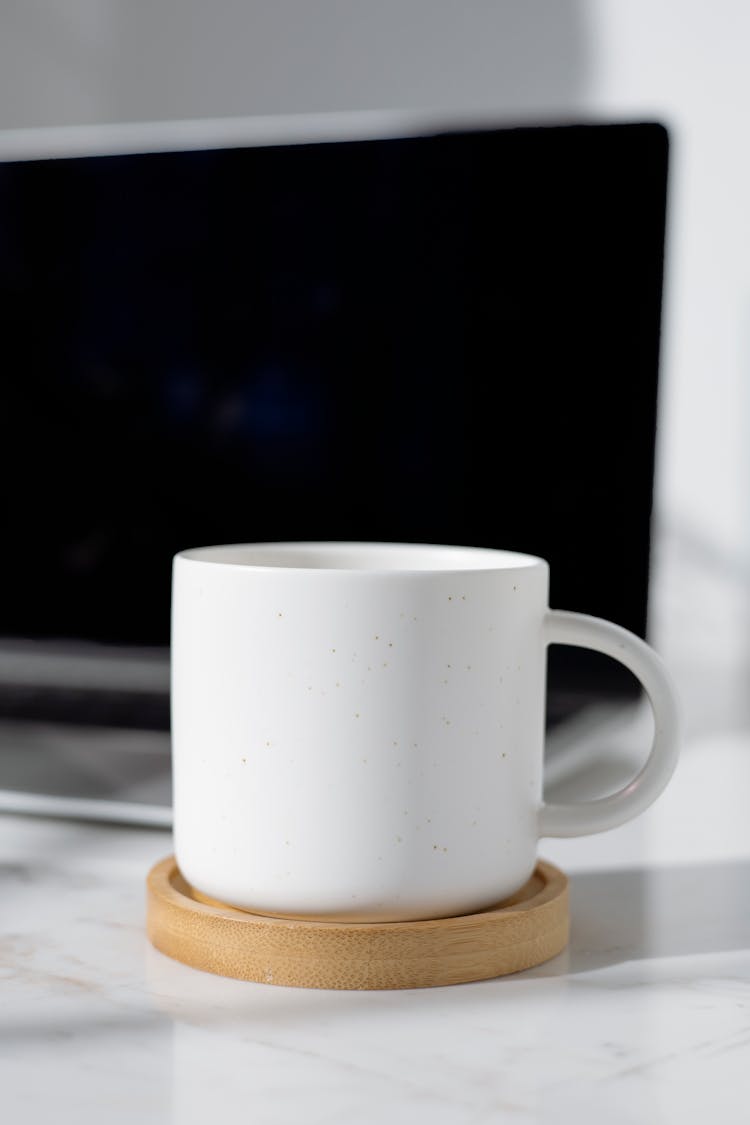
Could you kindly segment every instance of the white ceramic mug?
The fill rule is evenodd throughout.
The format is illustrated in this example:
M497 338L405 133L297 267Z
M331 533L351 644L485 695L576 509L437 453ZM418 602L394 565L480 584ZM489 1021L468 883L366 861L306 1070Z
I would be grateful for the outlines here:
M356 920L399 920L449 916L488 908L520 888L535 868L538 837L582 835L617 826L644 810L664 788L676 765L678 721L674 694L661 660L642 640L610 622L548 609L548 564L537 557L488 549L400 544L284 543L197 548L179 553L173 566L172 707L175 850L183 875L200 892L226 903L264 913ZM619 660L641 680L654 708L655 736L650 756L638 776L613 797L571 805L542 804L546 648L551 642L592 648Z

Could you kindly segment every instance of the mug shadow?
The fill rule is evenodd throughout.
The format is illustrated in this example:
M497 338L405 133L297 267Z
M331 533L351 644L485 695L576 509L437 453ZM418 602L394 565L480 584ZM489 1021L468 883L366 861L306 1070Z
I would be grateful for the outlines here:
M571 934L568 948L551 961L518 975L523 979L574 975L635 961L740 951L750 948L750 900L746 892L750 882L750 861L740 860L725 862L583 872L570 876Z

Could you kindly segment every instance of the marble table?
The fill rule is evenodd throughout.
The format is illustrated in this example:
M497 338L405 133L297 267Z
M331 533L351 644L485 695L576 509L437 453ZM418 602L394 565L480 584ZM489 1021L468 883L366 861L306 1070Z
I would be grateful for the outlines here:
M388 1122L433 1125L482 1125L494 1122L617 1123L747 1122L750 1114L750 746L744 729L692 738L670 789L639 821L592 839L543 842L542 853L571 874L573 927L570 949L543 967L503 979L442 989L384 993L303 991L224 980L175 964L149 947L144 932L144 879L149 866L172 847L167 831L0 816L0 1119L9 1125L166 1122L178 1125L233 1119L271 1125L381 1125Z
M505 979L440 989L400 992L316 992L223 980L176 964L149 947L144 931L144 879L151 864L172 850L169 832L0 815L0 1123L10 1125L206 1125L215 1121L278 1125L476 1125L521 1121L560 1125L746 1125L750 1117L750 583L745 566L731 566L704 545L661 536L654 577L653 632L675 675L685 704L685 746L676 776L657 804L637 821L595 838L542 842L541 853L571 874L573 935L568 950L546 965ZM648 720L636 715L633 729L612 729L604 742L585 743L580 730L558 751L550 777L558 799L586 796L584 783L602 791L632 772L631 750L646 743Z

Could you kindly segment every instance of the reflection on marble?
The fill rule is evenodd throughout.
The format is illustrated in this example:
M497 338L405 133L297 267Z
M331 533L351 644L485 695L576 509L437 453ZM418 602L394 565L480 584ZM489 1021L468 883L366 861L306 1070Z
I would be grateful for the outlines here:
M501 980L441 989L390 993L342 993L295 990L224 980L173 963L149 947L143 932L145 872L171 847L166 832L0 817L0 1084L5 1121L24 1122L198 1125L228 1112L263 1125L422 1123L432 1125L480 1125L510 1121L671 1125L709 1119L729 1125L747 1120L742 1098L750 1052L750 857L745 800L726 801L729 788L750 771L744 738L686 758L670 791L641 820L593 840L546 841L542 852L571 872L573 931L570 949L545 966Z

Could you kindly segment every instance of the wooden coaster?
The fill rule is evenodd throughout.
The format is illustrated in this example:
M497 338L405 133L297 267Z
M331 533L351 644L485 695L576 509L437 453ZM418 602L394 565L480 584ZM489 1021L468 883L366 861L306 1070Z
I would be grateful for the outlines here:
M264 916L201 900L182 877L172 855L154 866L147 879L147 932L156 949L187 965L226 977L271 984L326 989L402 989L447 985L491 978L523 970L546 961L565 949L569 934L568 878L552 864L540 861L531 879L516 895L486 912L444 919L385 923L345 923Z

